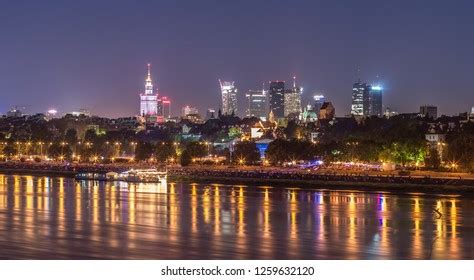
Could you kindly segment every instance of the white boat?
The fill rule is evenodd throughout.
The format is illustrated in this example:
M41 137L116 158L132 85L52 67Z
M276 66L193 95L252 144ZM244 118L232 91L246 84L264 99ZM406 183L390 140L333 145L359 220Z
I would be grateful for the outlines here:
M119 173L117 172L110 172L106 173L106 179L109 180L119 181L136 182L162 182L167 180L167 171L159 171L156 169L133 169Z

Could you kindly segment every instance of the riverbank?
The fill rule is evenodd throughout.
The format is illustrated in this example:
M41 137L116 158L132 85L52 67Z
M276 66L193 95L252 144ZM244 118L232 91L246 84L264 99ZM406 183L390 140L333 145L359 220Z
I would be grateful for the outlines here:
M168 181L183 181L201 183L209 183L257 185L268 185L274 187L346 189L368 191L387 191L409 193L416 192L454 194L474 194L474 177L470 174L455 174L414 172L409 176L401 176L393 173L353 170L333 170L329 169L314 171L295 169L267 167L258 167L196 166L188 167L168 166ZM51 164L23 163L8 163L2 162L0 166L0 172L4 174L36 175L45 176L60 176L73 178L78 171L95 172L122 171L132 168L150 168L152 165L135 164L129 165L110 164L104 165L80 164L65 164L55 163Z

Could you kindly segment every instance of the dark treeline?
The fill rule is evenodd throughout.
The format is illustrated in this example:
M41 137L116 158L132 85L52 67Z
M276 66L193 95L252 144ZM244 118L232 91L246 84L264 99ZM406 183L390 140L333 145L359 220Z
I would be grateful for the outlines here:
M211 119L201 124L192 123L186 120L176 123L168 123L150 127L134 123L133 119L113 120L95 117L77 117L67 116L59 119L47 120L43 118L1 118L0 123L1 156L5 158L11 158L23 155L46 155L53 159L85 161L113 161L125 156L132 157L138 161L153 161L186 165L194 163L196 158L211 156L225 158L225 162L246 165L267 163L277 165L292 161L321 159L328 163L337 161L370 162L389 162L404 166L417 166L434 169L451 167L455 169L474 170L474 123L459 117L441 117L437 121L408 115L399 115L388 119L375 117L358 120L354 118L337 118L331 121L306 123L293 120L282 126L252 118L240 119L234 116L222 116L218 119ZM250 127L262 127L263 133L261 139L270 139L265 162L261 161L259 151L254 141L260 140L250 138ZM430 130L445 135L445 140L439 143L433 143L426 140L425 136Z

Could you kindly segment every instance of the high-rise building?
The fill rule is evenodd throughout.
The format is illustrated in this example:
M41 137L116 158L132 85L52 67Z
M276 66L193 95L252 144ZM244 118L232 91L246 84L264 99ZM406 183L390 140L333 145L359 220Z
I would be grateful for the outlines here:
M315 94L313 97L314 103L312 111L313 110L318 116L320 111L321 107L325 101L325 96L321 94Z
M362 83L359 79L359 81L353 85L352 97L351 114L355 116L383 116L382 103L382 98L383 90L381 86L375 85L373 86L366 83Z
M262 120L266 120L267 114L267 95L266 91L263 89L261 90L249 90L246 94L247 101L248 103L246 112L246 116L249 117L256 117L261 119Z
M168 98L168 97L163 96L165 97L160 98L162 99L162 110L164 118L167 119L171 118L171 102Z
M351 113L352 115L357 116L366 116L368 112L368 107L369 87L366 83L361 83L360 79L358 82L353 84L352 98Z
M284 81L272 81L274 82L270 82L269 93L268 92L269 98L269 109L271 113L272 111L273 117L279 119L279 118L283 118L285 117L284 104L285 106L284 99L285 92L284 85Z
M158 97L158 95L154 93L153 87L153 83L151 77L151 64L147 64L148 72L147 76L145 80L145 92L141 94L140 95L140 115L146 117L155 116L157 115L158 107L157 101Z
M433 119L436 119L437 117L437 108L436 106L426 105L422 105L424 106L420 106L420 112L419 112L421 116Z
M383 91L382 87L377 85L372 85L374 86L369 86L368 110L368 116L381 116L383 115L382 102L382 97Z
M224 81L219 80L221 90L222 100L222 114L226 115L237 114L237 89L235 86L233 80L232 82Z
M293 77L293 86L292 88L285 91L284 96L284 113L285 117L290 116L288 115L292 114L295 116L299 116L301 112L301 100L302 88L296 86L296 77Z

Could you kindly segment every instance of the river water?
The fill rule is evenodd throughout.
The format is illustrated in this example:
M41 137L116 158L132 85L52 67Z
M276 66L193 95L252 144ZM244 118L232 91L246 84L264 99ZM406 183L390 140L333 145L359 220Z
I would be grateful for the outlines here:
M286 189L280 188L231 185L182 183L150 184L80 181L64 178L6 175L0 175L0 258L17 259L387 259L474 259L474 198L455 195L396 194L379 192L367 192L298 188L297 184Z

